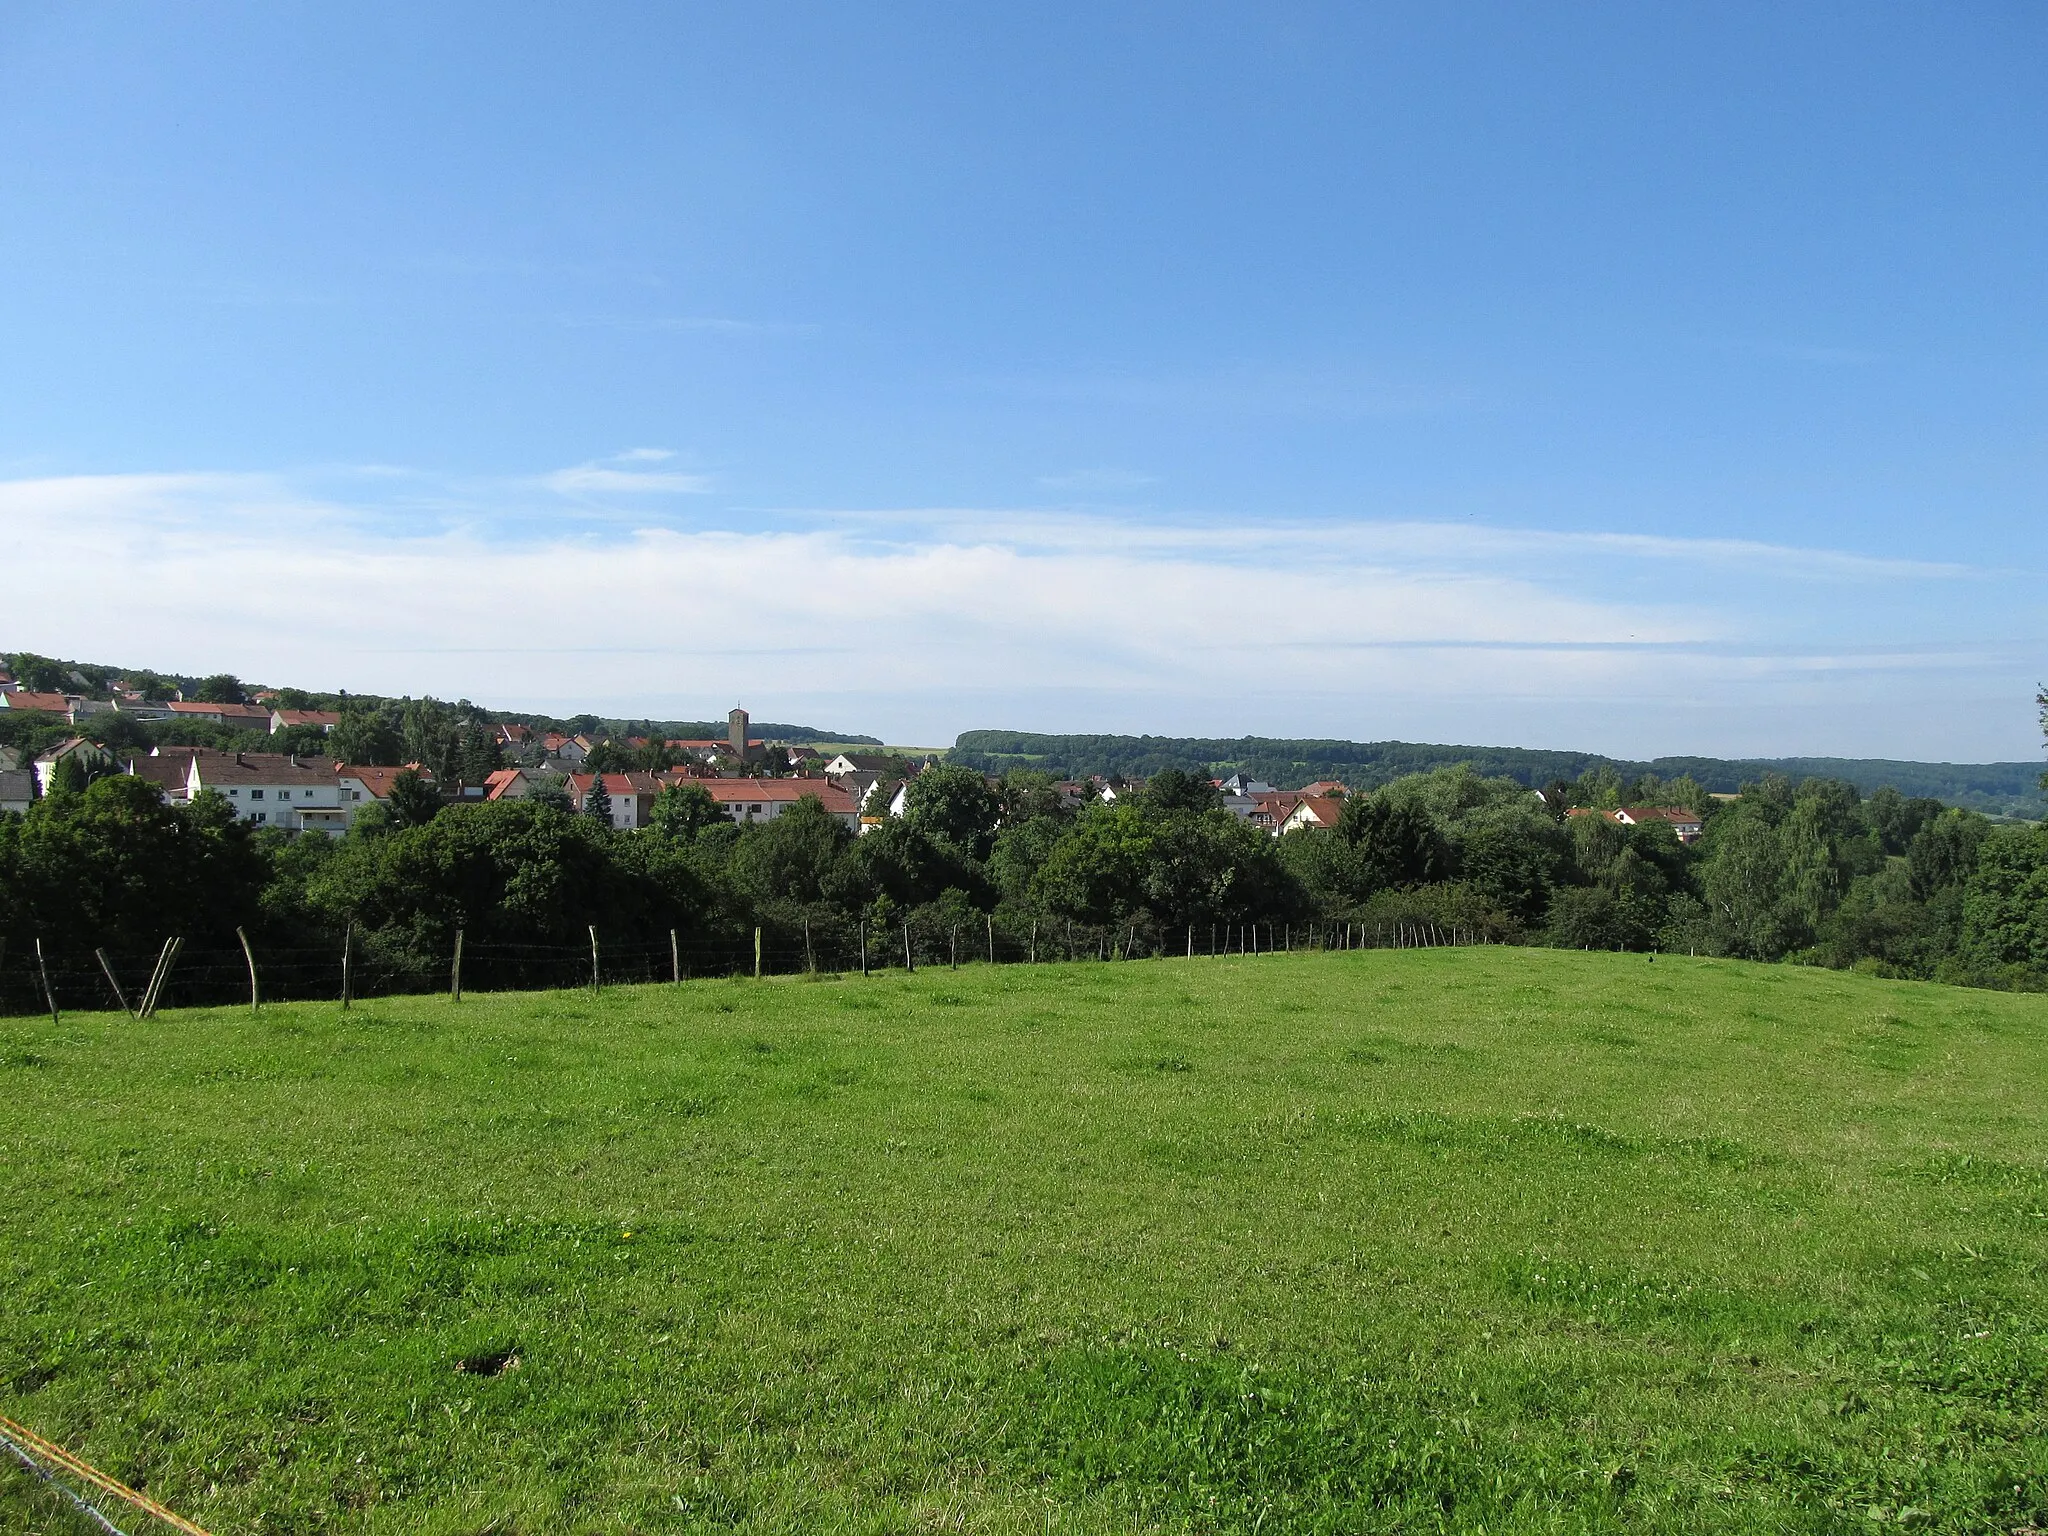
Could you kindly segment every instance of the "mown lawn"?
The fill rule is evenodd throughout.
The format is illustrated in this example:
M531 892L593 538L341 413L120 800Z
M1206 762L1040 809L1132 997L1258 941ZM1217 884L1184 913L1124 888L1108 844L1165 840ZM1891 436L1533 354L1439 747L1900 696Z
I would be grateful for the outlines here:
M0 1408L221 1533L1112 1530L2006 1531L2048 1520L2048 1000L1717 962L1485 948L1032 967L563 993L183 1013L0 1021ZM83 1530L22 1474L0 1471L0 1530Z

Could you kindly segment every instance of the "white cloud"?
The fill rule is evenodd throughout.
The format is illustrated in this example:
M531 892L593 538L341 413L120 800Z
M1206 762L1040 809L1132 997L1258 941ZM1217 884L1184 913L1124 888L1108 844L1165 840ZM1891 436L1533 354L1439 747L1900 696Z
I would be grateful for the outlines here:
M823 724L938 742L977 724L1137 729L1490 739L1485 721L1608 718L1607 750L1734 750L1731 740L1676 739L1672 721L1791 709L1819 688L1879 689L1895 723L1902 677L1947 693L1974 688L2011 658L1891 636L1882 647L1786 643L1697 583L1635 585L1603 579L1638 564L1766 563L1783 578L1840 573L1943 585L1952 568L1724 544L1393 523L1304 528L1163 527L1023 513L850 514L778 530L648 527L515 534L482 519L396 536L383 512L309 497L279 479L243 475L151 475L0 481L0 523L11 581L0 646L321 687L470 697L502 706L692 717L741 697L771 718L808 710ZM667 450L637 450L565 475L697 480L612 465L661 461ZM1824 730L1774 744L1779 752L1839 746ZM1567 582L1530 554L1561 554L1580 579ZM1659 721L1665 741L1636 740L1633 715Z
M645 495L703 494L712 489L711 478L702 474L617 467L662 462L675 457L671 450L652 448L635 448L607 459L562 469L543 477L544 486L564 496L579 497L610 494Z

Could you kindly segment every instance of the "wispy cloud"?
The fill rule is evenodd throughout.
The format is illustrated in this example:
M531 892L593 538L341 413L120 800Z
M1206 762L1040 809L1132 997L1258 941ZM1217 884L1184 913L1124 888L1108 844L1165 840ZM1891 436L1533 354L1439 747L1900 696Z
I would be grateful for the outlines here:
M1089 493L1115 493L1135 490L1159 483L1158 476L1130 470L1113 468L1092 468L1039 476L1036 483L1048 489Z
M706 493L714 487L710 476L669 470L650 470L633 466L665 462L675 457L671 450L652 448L634 448L606 459L557 470L543 477L542 484L561 495L576 497L621 494L633 497Z
M732 697L877 711L866 723L911 739L943 739L967 725L1023 723L1394 736L1397 721L1441 720L1436 739L1503 739L1482 722L1527 719L1539 743L1564 720L1598 719L1623 728L1592 743L1610 750L1730 750L1770 710L1793 711L1809 734L1777 738L1779 751L1842 745L1814 728L1818 708L1894 721L1906 696L1938 701L1980 695L2025 660L2018 647L1913 632L1898 597L1954 589L1959 567L1722 541L1520 531L1418 523L1238 527L970 509L732 517L704 510L688 528L626 513L563 533L557 518L483 515L475 505L409 519L270 476L173 474L0 481L0 519L12 579L0 644L328 686L477 697L509 705L687 715ZM702 491L702 477L672 471L670 449L636 448L529 483L529 495ZM1848 579L1888 583L1883 627L1860 635L1788 622L1814 606L1800 596ZM78 572L93 573L89 630L76 595ZM1781 584L1766 602L1751 591L1760 568ZM1700 720L1735 721L1700 740Z

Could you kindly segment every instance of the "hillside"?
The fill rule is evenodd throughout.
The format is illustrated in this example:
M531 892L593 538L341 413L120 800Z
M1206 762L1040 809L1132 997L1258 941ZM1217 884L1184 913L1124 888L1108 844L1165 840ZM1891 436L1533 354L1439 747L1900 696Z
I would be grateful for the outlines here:
M1108 735L1058 735L981 730L961 733L948 759L991 773L1031 767L1071 778L1096 774L1142 777L1172 766L1217 776L1243 770L1285 789L1332 777L1361 789L1372 789L1403 775L1469 762L1481 774L1511 777L1534 788L1609 764L1626 778L1652 772L1667 779L1690 774L1710 791L1732 793L1767 773L1842 778L1868 792L1888 784L1909 797L1927 796L1990 814L2040 818L2048 808L2039 786L2041 763L1953 764L1834 758L1724 759L1679 756L1634 762L1586 752L1436 744L1259 738L1211 739Z
M2034 1110L2048 1066L2048 1001L1737 963L1482 948L1033 967L368 1003L346 1016L330 1005L0 1022L9 1179L0 1194L0 1380L7 1411L218 1532L453 1533L1262 1530L2005 1531L2042 1523L2048 1492L2047 1130ZM58 1534L73 1517L15 1472L0 1480L0 1529Z

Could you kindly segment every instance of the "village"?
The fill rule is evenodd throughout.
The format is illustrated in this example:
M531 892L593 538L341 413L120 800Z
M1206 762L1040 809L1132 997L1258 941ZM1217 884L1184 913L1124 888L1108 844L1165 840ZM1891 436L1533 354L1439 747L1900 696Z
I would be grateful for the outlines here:
M865 834L906 813L910 781L940 760L940 754L838 750L753 736L748 711L733 708L724 738L664 739L563 733L513 721L492 725L500 766L473 782L438 775L424 762L374 766L321 755L171 744L124 752L76 735L45 748L24 764L0 759L0 810L21 811L50 791L67 759L88 775L124 773L152 782L172 802L187 803L212 790L250 826L342 837L365 806L389 806L394 786L407 774L428 786L444 805L515 800L541 793L563 796L575 812L601 816L618 832L646 828L662 791L685 783L701 789L727 818L740 825L769 822L808 796L854 833ZM150 701L116 688L109 699L25 690L0 670L0 709L37 712L75 724L112 713L142 722L181 721L248 732L332 734L343 718L338 711L287 708L271 702ZM1290 790L1238 773L1212 781L1222 808L1271 837L1336 828L1351 789L1331 778ZM1686 844L1702 835L1702 818L1682 807L1636 806L1597 811L1579 807L1568 814L1602 816L1624 826L1662 823ZM1068 812L1143 791L1143 779L1099 776L1055 781L1051 786ZM624 752L644 757L657 745L665 768L618 770L601 765Z

